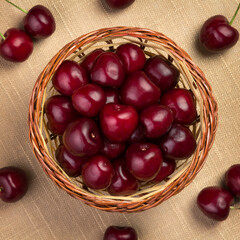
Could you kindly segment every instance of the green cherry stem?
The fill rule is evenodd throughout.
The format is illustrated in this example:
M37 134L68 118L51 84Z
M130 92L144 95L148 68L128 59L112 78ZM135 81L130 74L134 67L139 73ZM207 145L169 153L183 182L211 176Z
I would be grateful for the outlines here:
M0 35L3 40L5 40L6 39L4 35L0 32ZM1 187L0 190L1 192Z
M234 14L234 15L231 20L229 24L229 26L230 24L231 26L234 21L237 15L240 8L240 2L238 6L238 7Z
M4 188L0 187L0 193L4 190L2 189Z
M21 8L15 4L8 0L4 0L15 7L23 12L27 14L29 12Z
M230 209L233 210L240 210L240 207L238 207L230 206Z

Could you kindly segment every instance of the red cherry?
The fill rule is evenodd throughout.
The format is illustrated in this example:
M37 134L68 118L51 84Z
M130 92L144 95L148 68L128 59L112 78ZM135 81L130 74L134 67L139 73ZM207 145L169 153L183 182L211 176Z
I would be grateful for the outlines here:
M108 188L108 192L112 195L119 196L125 196L133 194L138 191L139 187L139 183L138 181L128 170L125 163L125 159L120 158L115 160L114 160L112 164L113 165L114 173L111 184Z
M149 78L156 86L160 88L162 93L166 92L170 90L175 87L179 80L180 71L170 62L162 56L158 55L159 56L155 56L148 59L144 67L144 71Z
M60 165L67 174L71 177L76 177L80 175L81 173L82 166L86 159L87 158L75 156L70 153L63 144L60 144L57 149L55 153L56 158Z
M124 104L133 106L137 109L141 109L145 108L145 107L158 102L160 98L160 94L161 94L160 90L155 84L151 82L144 72L140 71L136 71L127 77L127 79L123 85L121 90L120 97L121 95L121 100Z
M111 226L106 229L103 240L137 240L138 238L136 231L131 227L125 227Z
M86 118L79 118L73 122L69 125L64 133L63 138L63 142L68 151L72 153L74 155L82 157L87 156L95 155L96 154L100 151L102 143L102 140L100 135L99 130L96 124L92 119Z
M160 102L163 105L165 105L171 109L174 115L175 121L177 123L186 124L190 124L195 120L197 116L196 107L194 102L193 95L189 90L178 88L180 89L173 89L163 95Z
M117 56L119 57L122 62L124 67L127 74L129 74L135 71L140 70L142 69L144 65L146 60L145 55L143 51L140 47L136 45L131 43L127 43L119 46L116 51Z
M118 91L114 88L107 87L104 89L105 97L106 95L106 100L105 104L112 103L117 103L121 102L119 100L119 95Z
M133 176L142 181L149 181L155 178L161 168L163 159L162 158L162 154L160 150L157 146L157 145L150 143L134 143L127 149L126 156L126 162L128 170L133 174Z
M26 193L28 189L28 183L27 178L25 173L22 169L15 167L10 166L12 167L5 167L0 169L0 197L3 201L8 202L15 202L22 198Z
M200 192L198 196L197 201L198 206L205 215L215 220L222 221L226 219L228 217L230 209L230 205L232 204L234 199L230 192L226 191L226 190L219 187L208 187L206 188L205 188Z
M111 183L111 182L113 175L113 169L111 164L109 160L104 156L100 155L96 155L90 159L83 165L82 172L82 178L84 183L89 187L93 189L106 189Z
M73 106L72 105L71 100L67 97L59 95L55 95L55 96L50 97L45 104L45 110L48 120L48 124L49 128L52 133L62 135L66 129L69 124L70 123L77 118L77 113Z
M117 142L122 142L127 140L132 134L137 126L138 122L138 115L136 111L133 107L119 104L110 103L106 105L105 105L100 114L100 122L101 128L104 134L110 141Z
M227 171L225 175L225 181L226 185L230 191L235 195L233 196L240 198L240 164L236 164L236 165L231 166Z
M105 0L105 1L110 8L117 9L121 9L125 8L129 6L133 3L134 3L135 0Z
M86 84L75 91L72 96L72 103L76 110L82 115L88 117L95 117L100 111L104 105L106 100L106 98L104 92L101 87L95 84Z
M136 129L135 129L133 133L128 140L128 143L131 143L129 144L133 143L142 142L146 141L146 131L145 127L141 124L139 124Z
M6 60L14 62L22 62L26 60L31 54L33 50L33 43L30 37L23 31L15 28L8 29L4 36L1 34L2 39L0 43L0 55Z
M105 86L116 87L120 87L124 80L125 75L123 66L120 60L115 53L110 52L106 52L99 55L94 64L91 71L91 78L93 82L99 85Z
M171 109L166 106L160 105L151 105L146 108L141 112L140 117L140 122L145 126L146 132L146 136L149 138L157 138L165 134L171 128L174 118Z
M75 62L69 60L65 60L58 68L56 71L54 76L52 80L52 83L55 89L60 93L64 95L71 96L75 90L86 84L88 81L87 75L84 69Z

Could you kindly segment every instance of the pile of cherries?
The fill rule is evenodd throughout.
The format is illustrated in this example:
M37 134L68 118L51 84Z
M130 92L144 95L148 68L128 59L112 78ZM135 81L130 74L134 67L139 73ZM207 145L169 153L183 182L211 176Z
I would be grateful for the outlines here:
M196 146L195 138L187 126L196 121L197 115L193 93L187 89L175 88L179 79L180 72L172 63L162 56L158 55L147 59L143 50L138 45L127 43L119 46L114 52L97 49L87 55L79 65L76 61L64 60L56 71L52 81L53 86L62 95L54 95L45 102L45 110L48 120L48 128L53 134L62 135L62 142L56 150L56 158L63 169L69 176L74 177L81 175L85 185L92 189L106 189L111 195L129 195L137 192L141 181L158 183L162 181L174 171L176 166L175 160L185 159L191 156L195 150Z

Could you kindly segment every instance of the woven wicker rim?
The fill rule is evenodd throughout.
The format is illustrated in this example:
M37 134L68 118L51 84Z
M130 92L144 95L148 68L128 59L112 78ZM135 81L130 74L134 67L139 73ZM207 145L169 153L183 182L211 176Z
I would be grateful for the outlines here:
M91 206L102 210L120 212L136 212L146 210L159 204L181 191L185 187L190 184L203 165L209 150L213 143L217 127L218 118L217 113L217 104L213 96L211 87L205 77L202 71L193 63L191 58L184 50L179 47L170 39L161 33L147 29L126 27L115 27L97 30L81 36L64 46L51 60L44 69L38 78L33 89L29 106L29 113L28 120L30 141L35 155L47 175L61 188L74 197L80 199L85 203ZM76 183L63 172L54 159L53 154L50 154L47 143L52 141L49 137L44 138L43 133L43 129L45 124L43 114L43 107L46 97L46 88L58 66L66 59L76 59L76 57L84 57L84 52L88 49L92 49L95 43L106 42L110 48L114 47L118 43L113 43L112 39L122 39L137 43L143 47L149 48L155 48L156 54L162 51L172 58L185 79L182 83L184 87L190 88L195 96L199 107L200 121L193 126L193 130L198 137L198 141L197 149L187 165L164 185L157 185L142 191L140 195L136 195L127 197L121 197L107 196L97 192L89 191L76 185Z

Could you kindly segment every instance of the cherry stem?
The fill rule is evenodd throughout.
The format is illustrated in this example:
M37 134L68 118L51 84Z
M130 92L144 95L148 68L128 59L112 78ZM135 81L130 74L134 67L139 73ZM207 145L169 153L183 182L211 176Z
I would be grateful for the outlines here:
M233 25L232 24L236 17L240 8L240 3L239 3L238 7L234 14L234 15L231 20L229 24L229 25Z
M27 14L29 12L21 8L15 4L8 0L4 0L9 3L18 9Z
M236 210L240 210L240 207L238 207L230 206L230 209Z
M0 193L4 190L2 189L4 188L0 187Z
M0 32L0 35L3 40L5 40L6 39L4 35ZM1 188L0 187L0 189L1 189Z

